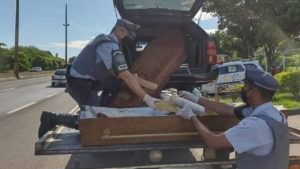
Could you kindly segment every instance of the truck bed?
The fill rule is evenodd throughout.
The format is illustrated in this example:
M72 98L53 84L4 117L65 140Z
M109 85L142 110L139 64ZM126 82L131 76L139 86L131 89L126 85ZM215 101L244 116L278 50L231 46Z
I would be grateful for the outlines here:
M69 154L73 154L66 168L123 168L121 167L129 168L147 168L151 167L156 168L191 168L212 169L212 166L226 166L230 165L235 166L235 160L226 158L228 151L208 149L203 142L167 143L151 143L119 145L82 147L81 145L79 131L65 128L66 127L58 127L56 130L49 132L35 143L35 155L46 155ZM203 148L203 159L199 161L189 157L187 151L190 148ZM294 128L290 128L290 144L300 144L300 130ZM155 151L159 150L164 157L162 161L158 162L152 161L150 155L152 150ZM300 165L300 156L290 156L290 165L291 167ZM128 156L128 152L138 152L133 156ZM218 155L226 153L222 158ZM116 155L119 159L122 155L122 159L116 160ZM148 155L143 152L149 152Z
M119 145L107 146L93 146L85 147L81 146L80 139L79 131L71 129L68 129L64 127L60 127L55 130L47 133L40 139L35 143L35 155L48 155L67 154L90 153L110 152L127 151L151 150L179 149L190 148L203 148L207 146L202 142L187 142L175 143L177 142L171 143L154 143L132 144Z
M93 146L85 147L81 146L80 140L79 131L63 127L59 127L53 131L47 133L40 139L35 143L35 155L43 155L66 154L88 153L107 152L127 151L150 150L160 150L169 149L200 148L204 148L207 146L203 142L197 141L199 142L191 142L159 143L154 143L132 144L123 145L103 146ZM290 144L300 144L300 130L290 127Z

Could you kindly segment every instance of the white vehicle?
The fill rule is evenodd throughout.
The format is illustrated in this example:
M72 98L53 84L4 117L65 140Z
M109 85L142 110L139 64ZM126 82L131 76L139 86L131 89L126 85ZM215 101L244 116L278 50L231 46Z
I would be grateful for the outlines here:
M222 65L219 65L219 72L217 80L217 85L226 87L228 85L234 84L243 83L245 76L246 67L255 67L259 69L263 70L258 61L257 60L251 61L253 60L243 60L245 61L240 61L223 63Z
M255 67L259 69L263 70L258 61L256 60L241 60L243 61L230 62L226 62L218 66L219 72L217 80L217 87L220 87L225 88L231 85L233 85L243 83L245 76L246 67ZM210 93L214 93L215 89L215 84L213 83L207 83L209 84L202 85L202 91L205 92Z
M67 82L66 77L66 69L60 69L56 70L54 74L52 76L51 81L51 85L52 87L60 85L66 85Z
M28 71L31 72L41 72L42 70L42 68L40 67L33 67Z

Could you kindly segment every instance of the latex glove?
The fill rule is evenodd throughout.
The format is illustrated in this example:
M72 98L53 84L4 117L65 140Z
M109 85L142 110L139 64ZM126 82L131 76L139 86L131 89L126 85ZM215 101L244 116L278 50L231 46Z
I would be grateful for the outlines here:
M199 99L200 98L187 91L180 91L179 94L179 96L184 98L185 99L195 103L197 103Z
M192 110L189 106L185 105L182 109L177 109L177 111L182 118L187 119L191 119L194 115L195 117L195 115Z
M157 109L156 105L155 104L156 101L160 101L161 100L150 96L147 94L146 93L143 99L143 100L148 106L152 108L156 108Z

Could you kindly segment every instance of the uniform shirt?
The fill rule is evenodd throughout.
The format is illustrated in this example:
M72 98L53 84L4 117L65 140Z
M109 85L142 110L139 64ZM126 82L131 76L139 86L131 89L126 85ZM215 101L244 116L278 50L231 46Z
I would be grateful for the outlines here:
M119 42L115 34L113 33L111 34L108 35L108 36L115 41L118 42L116 43L112 42L107 42L103 43L96 48L96 62L99 63L102 61L103 61L107 69L111 69L112 67L112 51L115 50L119 50L119 45L117 43L120 43ZM71 76L80 78L91 79L95 80L95 79L88 75L82 75L76 71L76 70L71 67L71 68L70 72Z
M257 155L266 155L270 153L272 149L274 141L273 135L271 129L264 120L253 116L256 115L262 114L273 118L279 122L286 123L284 116L273 106L271 102L269 102L259 106L254 110L251 108L245 108L242 112L245 117L239 124L231 128L225 132L225 136L234 148L237 153L242 153L246 152L250 154Z

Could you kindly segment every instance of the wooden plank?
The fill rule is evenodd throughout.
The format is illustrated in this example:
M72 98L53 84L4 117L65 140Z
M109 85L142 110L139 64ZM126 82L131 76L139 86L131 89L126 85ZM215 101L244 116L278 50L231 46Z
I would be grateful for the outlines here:
M181 65L187 57L187 42L186 37L183 31L179 30L169 30L166 32L164 32L150 43L144 50L133 66L131 72L134 74L138 74L138 78L139 77L154 83L158 85L158 89L154 90L145 89L146 93L152 96L157 97L160 93L161 90L169 80L171 76L175 71L177 67ZM111 107L116 107L120 108L129 107L139 107L144 105L143 101L139 98L125 85L123 85L119 92L112 99L109 105Z
M154 90L156 90L158 87L158 85L152 82L146 80L139 77L135 77L135 78L141 86L147 89Z
M103 118L83 119L79 120L80 131L81 135L81 142L83 146L108 145L143 143L168 142L177 142L198 141L202 141L196 130L192 122L192 121L184 119L179 116L173 115L168 116L148 117ZM203 116L198 119L211 130L217 132L226 130L234 125L238 122L235 117L221 116Z

